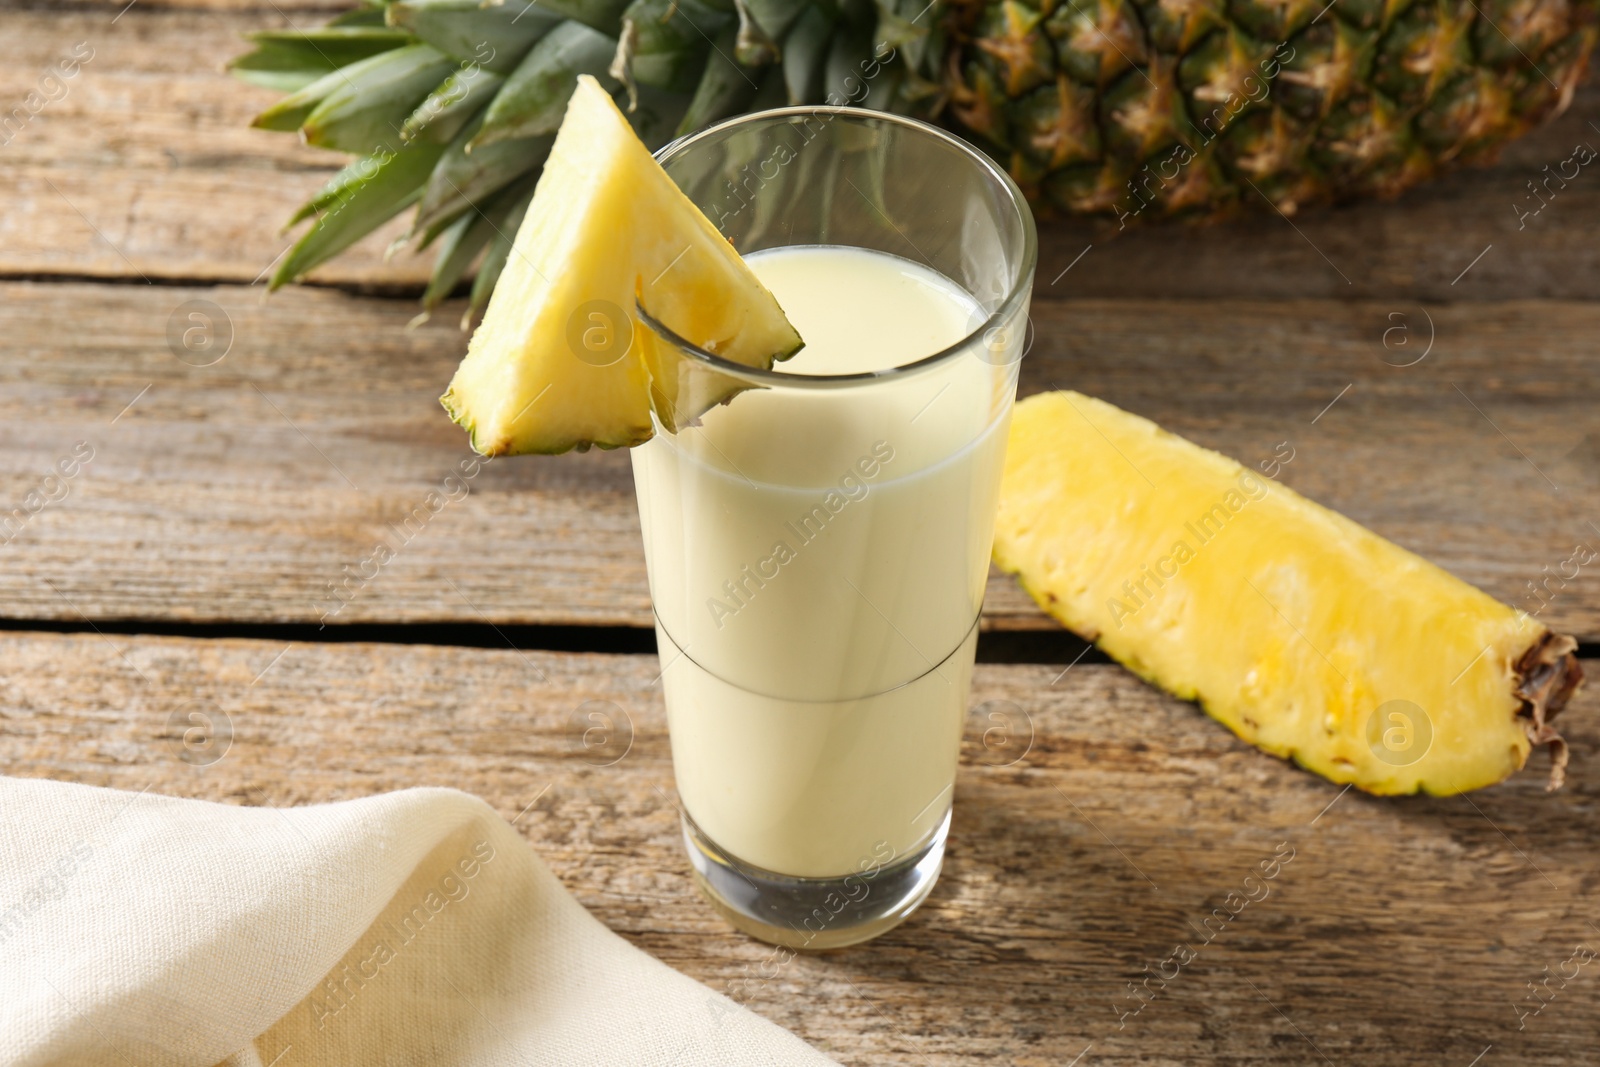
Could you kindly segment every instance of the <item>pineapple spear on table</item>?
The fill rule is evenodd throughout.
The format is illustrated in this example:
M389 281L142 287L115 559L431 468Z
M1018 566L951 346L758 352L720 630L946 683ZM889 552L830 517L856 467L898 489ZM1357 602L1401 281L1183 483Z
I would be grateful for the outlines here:
M1350 520L1251 470L1102 401L1065 391L1022 400L1015 410L996 523L995 556L1050 614L1142 677L1185 699L1193 699L1243 739L1340 783L1378 794L1454 794L1499 782L1524 765L1533 746L1551 746L1550 789L1562 783L1568 752L1551 722L1583 680L1574 642Z
M256 48L231 64L238 77L290 93L255 122L358 157L290 221L315 221L273 274L273 287L297 279L402 211L415 207L409 238L419 247L439 247L424 306L444 300L480 259L468 314L482 308L498 277L578 75L594 75L625 104L635 128L649 147L736 113L789 104L841 103L942 117L1002 161L1037 205L1103 216L1121 226L1159 216L1213 218L1240 206L1272 204L1287 214L1306 204L1397 193L1451 165L1488 157L1504 142L1567 106L1595 42L1597 0L1088 0L374 0L323 27L254 33Z

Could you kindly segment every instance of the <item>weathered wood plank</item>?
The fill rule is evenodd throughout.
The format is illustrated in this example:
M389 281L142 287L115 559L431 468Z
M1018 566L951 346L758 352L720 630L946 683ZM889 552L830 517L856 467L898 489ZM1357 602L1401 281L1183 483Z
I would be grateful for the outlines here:
M979 667L946 871L930 902L904 926L866 947L778 962L767 947L730 932L694 894L681 848L655 659L431 648L9 634L0 639L0 731L8 772L254 805L302 805L421 785L450 785L480 794L518 826L580 900L622 936L789 1028L849 1065L1070 1064L1132 1065L1313 1063L1465 1066L1492 1044L1486 1064L1589 1065L1600 1030L1592 964L1519 1028L1518 1009L1533 1010L1526 983L1571 970L1575 945L1600 946L1588 916L1600 871L1590 823L1600 794L1593 763L1600 734L1587 696L1568 711L1574 770L1563 793L1543 794L1542 763L1471 799L1374 799L1340 789L1247 747L1191 707L1158 694L1115 667L1078 666L1054 683L1054 667ZM232 748L209 766L185 764L169 715L192 707L222 714L232 727ZM618 730L604 750L584 750L582 702L611 701ZM1160 970L1169 980L1138 1013L1129 986ZM1283 844L1294 856L1271 879L1244 881ZM1008 741L986 731L1000 706L1014 716ZM1238 906L1229 893L1258 897L1225 925L1212 916ZM1168 961L1180 943L1197 955L1175 973Z
M248 49L241 35L249 29L316 25L322 17L309 13L144 10L133 7L113 27L103 10L12 13L0 43L0 100L24 101L47 69L81 42L94 50L60 98L47 102L5 146L8 195L0 219L0 274L253 281L291 244L279 227L345 162L344 155L304 146L294 137L251 129L248 123L279 94L238 82L220 70L226 60ZM405 228L397 221L357 245L324 277L351 285L413 284L426 278L426 262L404 255L385 265L383 251Z
M76 617L315 621L340 606L336 584L355 600L335 621L455 619L639 623L649 615L626 457L571 456L566 463L494 463L456 484L472 453L436 401L466 343L455 327L435 324L408 333L406 305L308 288L261 303L259 289L191 290L143 286L13 285L0 303L0 318L15 326L0 374L15 384L0 399L6 513L22 508L81 439L95 451L89 470L65 483L63 500L28 516L9 546L0 595L10 617ZM195 367L175 359L166 334L178 307L196 297L219 302L218 345L232 332L232 350L215 366ZM398 549L398 558L369 582L351 578L381 539ZM428 506L435 491L444 497L438 511Z
M257 289L12 283L0 292L0 521L20 507L26 521L0 549L0 614L10 618L313 622L341 602L330 593L383 540L398 556L371 578L347 586L353 599L331 621L436 621L649 625L648 600L627 456L601 453L495 461L469 481L470 493L408 529L403 525L470 453L435 401L465 344L453 327L435 323L407 333L405 304L303 288L260 303ZM1383 303L1082 301L1042 303L1023 377L1024 393L1061 385L1099 395L1254 465L1271 458L1281 441L1295 450L1282 479L1530 612L1540 608L1525 583L1559 571L1579 541L1599 548L1600 432L1593 418L1600 380L1589 365L1600 306L1551 302L1416 307ZM175 358L166 334L176 308L192 299L214 301L232 325L232 350L214 367L193 367ZM1600 639L1600 585L1591 566L1553 585L1540 618L1589 640ZM1007 578L992 582L988 625L1004 628L1051 626ZM94 461L60 490L45 480L81 439L95 449ZM1395 310L1409 317L1411 347L1381 343ZM1426 341L1428 315L1436 328L1434 352L1410 369L1384 365L1413 359ZM29 516L28 493L66 495Z
M219 74L218 65L243 50L240 33L261 26L313 24L320 14L262 3L246 9L174 10L138 3L112 26L109 15L121 4L9 12L0 42L0 101L23 101L46 67L79 40L96 50L62 99L47 104L5 148L7 198L0 206L0 276L94 276L247 282L254 279L288 246L278 227L339 165L341 156L301 146L293 137L249 129L248 121L275 96ZM1587 170L1521 231L1513 205L1528 202L1526 183L1569 154L1576 141L1599 142L1600 89L1589 87L1557 123L1510 148L1497 166L1460 174L1413 192L1398 203L1309 212L1291 225L1271 212L1208 229L1155 228L1110 239L1098 226L1072 221L1046 226L1040 269L1040 293L1119 298L1353 297L1439 300L1526 297L1585 299L1600 297L1600 247L1593 222L1600 214L1600 180ZM397 222L314 274L317 280L346 286L417 287L426 276L428 256L382 259L386 244L404 228ZM1091 242L1094 246L1070 273L1063 272ZM1462 273L1491 243L1494 248Z

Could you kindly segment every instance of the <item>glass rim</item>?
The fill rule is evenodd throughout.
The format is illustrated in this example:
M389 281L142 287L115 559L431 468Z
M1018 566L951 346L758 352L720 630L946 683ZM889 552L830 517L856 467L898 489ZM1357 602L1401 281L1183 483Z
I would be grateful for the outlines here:
M1017 276L993 313L953 344L909 363L880 370L842 374L810 375L749 366L726 359L689 342L654 317L635 296L635 310L645 326L687 356L719 372L758 385L818 389L841 388L914 375L949 362L965 353L977 339L1002 326L1016 311L1031 286L1037 259L1037 231L1035 219L1024 195L1009 174L972 143L934 125L907 116L863 108L827 105L798 105L743 114L673 140L654 153L654 158L663 166L675 156L707 138L737 126L792 117L828 115L830 121L837 119L890 123L939 140L958 151L1003 190L1022 227L1022 256Z

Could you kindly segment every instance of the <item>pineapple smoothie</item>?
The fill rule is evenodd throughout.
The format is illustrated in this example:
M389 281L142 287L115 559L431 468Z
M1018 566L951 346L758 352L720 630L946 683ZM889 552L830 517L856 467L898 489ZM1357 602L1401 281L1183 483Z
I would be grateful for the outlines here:
M863 389L749 389L676 434L663 434L632 450L678 786L686 812L704 834L743 863L792 877L829 878L888 864L926 845L949 811L987 570L1016 367L977 347L936 367ZM984 317L968 293L927 268L885 253L829 246L799 246L754 253L746 260L807 343L781 370L811 376L881 371L921 360L964 339Z
M441 403L485 456L631 448L687 853L698 889L735 927L771 943L812 950L861 943L904 921L934 888L942 860L1026 311L1036 259L1036 231L1020 189L983 153L945 132L909 118L843 108L778 109L706 127L651 155L605 85L581 74L481 323Z

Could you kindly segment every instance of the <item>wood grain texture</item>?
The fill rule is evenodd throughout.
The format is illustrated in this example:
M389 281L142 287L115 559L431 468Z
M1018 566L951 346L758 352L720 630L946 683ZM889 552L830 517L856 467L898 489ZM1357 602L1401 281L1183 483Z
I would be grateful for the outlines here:
M654 658L411 647L0 633L0 771L248 804L299 805L418 785L452 785L484 796L519 827L581 901L624 937L808 1039L846 1064L1170 1065L1590 1065L1600 1034L1600 971L1586 965L1535 1017L1528 987L1599 941L1594 698L1583 694L1560 722L1574 749L1568 789L1545 796L1542 763L1473 798L1378 800L1340 790L1243 745L1201 714L1109 666L979 667L945 877L929 902L906 926L861 949L786 961L726 928L694 894L682 853ZM351 293L415 294L428 260L381 256L398 222L316 273L323 285L262 300L254 281L289 243L276 228L341 160L246 124L274 96L219 73L249 28L318 23L336 0L153 0L35 4L0 0L0 115L34 92L45 67L82 40L96 55L0 152L0 517L26 520L0 532L0 617L71 622L314 622L337 603L328 593L382 541L402 549L332 620L648 625L648 596L626 455L600 454L493 462L421 527L416 512L468 453L435 401L465 343L447 320L405 332L412 304ZM1600 92L1589 86L1557 124L1508 149L1500 163L1415 190L1398 203L1120 235L1070 220L1045 225L1025 393L1060 385L1096 394L1254 465L1291 445L1281 479L1586 641L1600 641L1600 580L1586 567L1541 607L1525 588L1600 536L1600 434L1593 340L1600 326L1600 179L1589 169L1521 231L1525 184L1581 140L1600 144ZM175 311L192 299L223 308L233 347L209 368L179 361L167 336ZM215 765L184 764L172 714L218 712L236 737ZM1296 858L1209 944L1199 928L1284 841ZM1007 578L992 581L985 625L1016 630L1051 626ZM1144 1008L1129 986L1163 970L1179 943L1198 953ZM600 751L584 747L585 701L614 704L616 733ZM96 456L75 478L49 480L81 440Z
M338 153L306 147L295 137L252 129L249 121L279 95L238 81L221 70L225 61L249 49L241 35L250 29L316 26L325 16L301 11L196 11L144 9L141 3L112 25L105 10L8 12L0 46L0 101L23 102L48 67L82 41L95 53L66 84L66 95L44 105L4 146L7 195L0 219L0 275L251 281L260 277L292 242L279 228L347 159ZM361 242L320 278L354 286L414 285L427 276L426 262L406 255L384 264L384 249L405 227L399 219Z
M0 639L0 740L8 772L252 805L302 805L421 785L455 786L482 795L521 831L583 903L632 942L792 1030L848 1065L1067 1065L1136 1065L1352 1064L1466 1067L1492 1044L1483 1064L1590 1065L1600 1032L1600 977L1589 964L1518 1030L1527 985L1600 939L1592 923L1600 870L1589 829L1600 791L1593 758L1600 735L1588 695L1571 707L1563 724L1573 745L1573 773L1563 793L1543 794L1543 758L1506 784L1462 799L1376 799L1340 789L1243 745L1192 707L1162 696L1115 667L1019 667L978 668L946 871L928 904L901 928L862 948L774 963L769 948L733 933L696 897L682 853L655 658L368 646L9 634ZM197 708L231 724L232 747L209 767L185 764L172 712ZM1279 869L1208 945L1196 931L1283 842L1294 857ZM584 749L585 701L610 701L617 730L603 748ZM1171 978L1137 1015L1127 987L1149 968ZM1197 954L1176 976L1163 963L1180 943ZM995 711L1011 715L1005 739L990 731Z
M23 507L80 440L96 450L89 469L66 483L65 498L31 516L9 543L0 594L10 617L316 621L335 610L333 621L454 619L639 623L649 612L626 456L569 456L559 462L491 463L459 489L445 483L472 454L436 400L466 342L452 325L405 331L408 309L398 302L355 299L324 290L299 290L261 304L259 289L192 290L141 286L16 285L0 301L0 321L22 314L38 329L28 341L13 333L0 374L20 387L0 389L0 449L7 512ZM168 319L190 299L213 299L221 337L231 323L233 349L215 366L198 368L175 359L167 339ZM350 579L381 540L399 555L370 582ZM355 598L341 613L335 584ZM430 492L445 496L442 510L429 510Z
M435 323L408 333L406 305L312 288L283 292L262 304L259 288L7 283L0 295L0 520L21 508L81 439L96 449L94 463L1 545L0 602L9 618L315 622L341 602L329 590L339 584L354 598L330 620L649 625L648 597L627 455L600 453L494 461L469 482L470 493L408 531L404 524L470 453L436 401L465 345L455 328ZM1044 301L1034 310L1035 343L1024 363L1022 392L1065 386L1098 395L1255 466L1286 440L1295 453L1281 480L1586 641L1600 640L1600 583L1592 566L1551 585L1543 608L1526 584L1558 571L1579 543L1600 547L1600 438L1593 418L1600 382L1590 364L1600 308L1563 302L1432 305L1362 302L1157 301ZM222 310L217 343L231 327L232 349L210 368L181 363L168 343L168 321L189 300L209 300ZM987 625L1011 629L1053 626L1007 578L991 582ZM398 556L370 581L345 582L382 541ZM1420 355L1432 320L1434 350L1413 368L1386 366ZM1382 336L1400 321L1412 332L1408 348Z
M277 228L344 160L340 155L301 146L295 137L248 129L249 120L276 96L220 74L220 64L245 49L240 34L254 28L316 24L326 11L212 0L170 7L143 0L112 24L121 3L74 6L67 11L9 10L0 43L0 102L23 101L44 68L77 41L96 49L65 98L47 105L4 149L7 197L0 204L0 276L138 277L215 282L250 282L288 246ZM1600 145L1600 90L1590 85L1556 123L1509 147L1496 166L1465 171L1411 192L1397 203L1305 212L1291 224L1267 208L1235 222L1207 228L1156 227L1117 236L1100 223L1066 221L1045 226L1039 273L1042 293L1114 298L1387 298L1425 300L1533 298L1593 299L1600 295L1600 250L1591 221L1600 216L1600 179L1588 168L1522 229L1514 205L1532 205L1526 184L1569 155L1579 140ZM403 254L385 264L383 250L404 226L396 222L312 276L323 283L388 291L418 291L430 260ZM1090 243L1094 248L1068 274L1061 273Z

